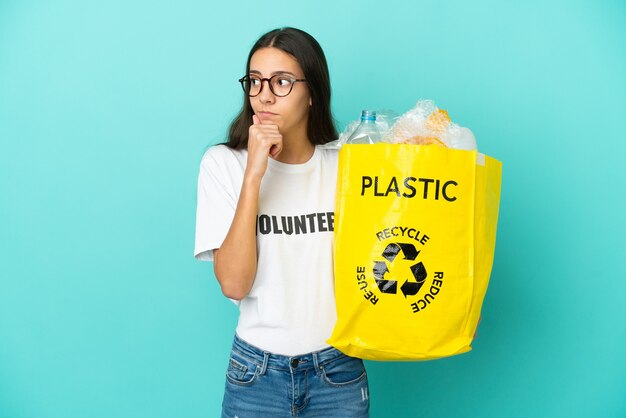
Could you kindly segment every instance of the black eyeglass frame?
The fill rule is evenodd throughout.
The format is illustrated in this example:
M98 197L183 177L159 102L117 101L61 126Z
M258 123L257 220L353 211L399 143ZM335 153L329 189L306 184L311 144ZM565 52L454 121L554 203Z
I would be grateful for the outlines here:
M260 78L254 77L261 81L261 86L258 93L254 95L250 94L249 90L247 90L244 83L252 78L248 75L244 76L238 80L242 87L242 88L248 97L255 97L259 95L262 91L264 86L264 81L267 81L271 92L278 97L285 97L289 95L293 89L296 82L306 82L306 79L298 79L287 77L281 74L276 74L269 78ZM272 79L276 77L282 77L287 79L293 84L291 84L289 92L283 95L280 95L274 92L272 85Z

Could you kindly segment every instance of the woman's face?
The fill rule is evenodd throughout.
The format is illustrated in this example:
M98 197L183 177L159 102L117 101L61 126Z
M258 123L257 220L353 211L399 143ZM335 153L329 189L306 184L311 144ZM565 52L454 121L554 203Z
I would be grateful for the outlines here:
M262 123L277 125L283 137L290 137L296 135L307 135L307 127L309 111L311 100L307 82L295 82L289 95L282 97L278 97L271 92L268 82L263 81L263 88L257 96L249 98L253 111L260 119ZM250 76L269 78L277 74L285 75L294 79L305 79L304 74L297 60L289 54L277 48L269 47L259 48L252 56L250 63Z

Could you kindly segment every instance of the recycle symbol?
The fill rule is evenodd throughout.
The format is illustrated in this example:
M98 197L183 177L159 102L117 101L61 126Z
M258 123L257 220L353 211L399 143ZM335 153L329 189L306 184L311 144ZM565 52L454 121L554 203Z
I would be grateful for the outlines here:
M415 260L419 252L414 245L407 243L389 243L381 255L388 261L374 261L373 273L379 289L382 293L386 293L397 294L397 280L388 280L384 278L385 274L390 271L386 262L392 264L398 254L402 251L405 260ZM401 290L405 297L408 295L416 295L424 283L427 276L426 270L422 262L410 266L411 277L414 281L405 280L401 287Z

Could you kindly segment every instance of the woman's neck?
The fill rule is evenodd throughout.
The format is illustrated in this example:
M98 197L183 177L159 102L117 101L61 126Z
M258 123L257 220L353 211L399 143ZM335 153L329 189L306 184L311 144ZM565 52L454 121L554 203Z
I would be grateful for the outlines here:
M283 148L279 155L274 159L280 162L288 164L301 164L307 162L312 156L316 147L307 140L309 139L305 139L305 142L298 144L289 143L285 141L283 143Z
M301 164L307 162L312 156L316 147L310 142L305 128L299 132L295 132L291 135L283 135L283 148L279 155L275 159L280 162L288 164Z

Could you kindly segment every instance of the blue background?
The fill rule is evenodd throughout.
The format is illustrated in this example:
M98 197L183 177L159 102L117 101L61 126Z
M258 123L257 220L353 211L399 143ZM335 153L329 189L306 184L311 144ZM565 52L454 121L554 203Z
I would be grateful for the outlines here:
M206 145L221 141L243 98L236 80L243 75L246 55L259 34L282 25L300 27L316 37L327 54L332 78L334 114L341 129L365 107L406 111L420 98L430 98L449 111L453 120L472 129L482 151L503 161L504 167L497 249L494 267L474 350L461 356L419 363L368 363L373 417L626 417L626 290L624 205L626 120L626 4L622 1L384 1L250 2L50 1L0 0L0 417L92 417L218 417L227 357L237 317L236 307L221 295L210 264L193 260L197 171Z

